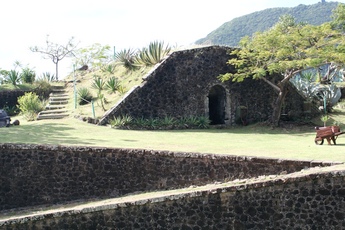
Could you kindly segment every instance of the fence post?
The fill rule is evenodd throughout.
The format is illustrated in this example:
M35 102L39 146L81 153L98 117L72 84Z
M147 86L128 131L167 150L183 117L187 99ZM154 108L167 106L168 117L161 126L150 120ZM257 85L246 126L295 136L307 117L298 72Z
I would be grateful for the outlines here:
M74 78L73 82L74 90L74 109L78 108L77 107L77 96L76 87L76 83L75 68L75 64L73 64L73 72Z
M95 101L91 100L92 110L94 120L95 119L95 115L94 102Z

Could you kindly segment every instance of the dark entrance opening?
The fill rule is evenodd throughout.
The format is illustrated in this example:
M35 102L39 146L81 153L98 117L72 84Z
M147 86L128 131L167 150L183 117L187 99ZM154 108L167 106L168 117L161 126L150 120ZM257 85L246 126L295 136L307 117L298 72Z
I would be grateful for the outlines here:
M224 124L225 122L225 113L226 97L226 93L225 89L221 86L217 85L212 87L210 91L208 96L209 100L209 118L211 121L211 125Z

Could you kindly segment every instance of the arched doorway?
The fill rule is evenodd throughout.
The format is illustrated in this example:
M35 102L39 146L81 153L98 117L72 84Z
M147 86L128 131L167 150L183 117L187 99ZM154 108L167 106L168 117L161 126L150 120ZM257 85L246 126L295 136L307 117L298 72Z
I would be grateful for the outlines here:
M225 118L226 98L226 93L225 88L219 85L215 85L210 89L208 97L209 105L209 118L211 121L211 125L224 124L225 124Z

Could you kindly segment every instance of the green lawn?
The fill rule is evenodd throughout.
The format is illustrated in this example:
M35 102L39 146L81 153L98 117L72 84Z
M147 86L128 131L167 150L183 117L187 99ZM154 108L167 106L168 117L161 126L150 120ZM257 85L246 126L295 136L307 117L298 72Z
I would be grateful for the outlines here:
M21 118L21 126L14 126L7 128L0 128L1 143L25 143L42 144L65 145L100 146L122 148L132 148L209 153L239 155L267 157L290 159L318 160L327 161L338 161L345 162L345 135L339 137L337 141L337 145L328 146L327 144L320 146L314 144L315 132L312 126L304 130L276 129L271 129L267 127L252 126L224 129L194 130L152 131L119 130L104 126L99 126L88 124L72 118L60 120L50 120L30 122L26 122Z

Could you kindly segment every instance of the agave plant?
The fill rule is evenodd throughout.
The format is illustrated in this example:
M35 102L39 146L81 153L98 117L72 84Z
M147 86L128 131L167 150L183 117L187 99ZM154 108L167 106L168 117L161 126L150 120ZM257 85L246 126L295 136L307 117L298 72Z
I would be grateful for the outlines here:
M95 74L91 87L97 90L99 94L102 90L106 89L105 88L105 84L106 84L104 80L100 77L96 75Z
M114 55L116 63L123 66L128 70L134 70L138 69L138 66L136 62L136 56L137 52L131 49L125 49L119 52Z
M164 42L155 41L150 43L148 48L143 48L139 53L137 57L137 62L141 65L147 66L151 66L156 64L162 61L162 59L170 53L171 49L169 46L169 45L164 46Z
M7 83L11 84L15 86L20 83L21 79L19 72L15 70L11 70L7 72L7 75L5 75L4 82Z
M102 66L101 71L104 72L112 74L114 74L116 67L116 65L112 64L106 64Z
M107 80L105 88L106 87L110 93L115 93L120 87L120 83L118 79L115 77L113 76Z
M77 92L79 97L79 101L78 99L79 105L84 105L90 103L93 97L92 96L88 88L84 87L80 88L79 88Z
M123 128L125 126L129 125L132 121L133 120L131 116L125 115L124 116L114 117L114 118L110 120L110 124L112 128Z
M50 73L51 72L46 72L44 73L39 77L43 80L49 82L51 82L55 80L55 75Z

